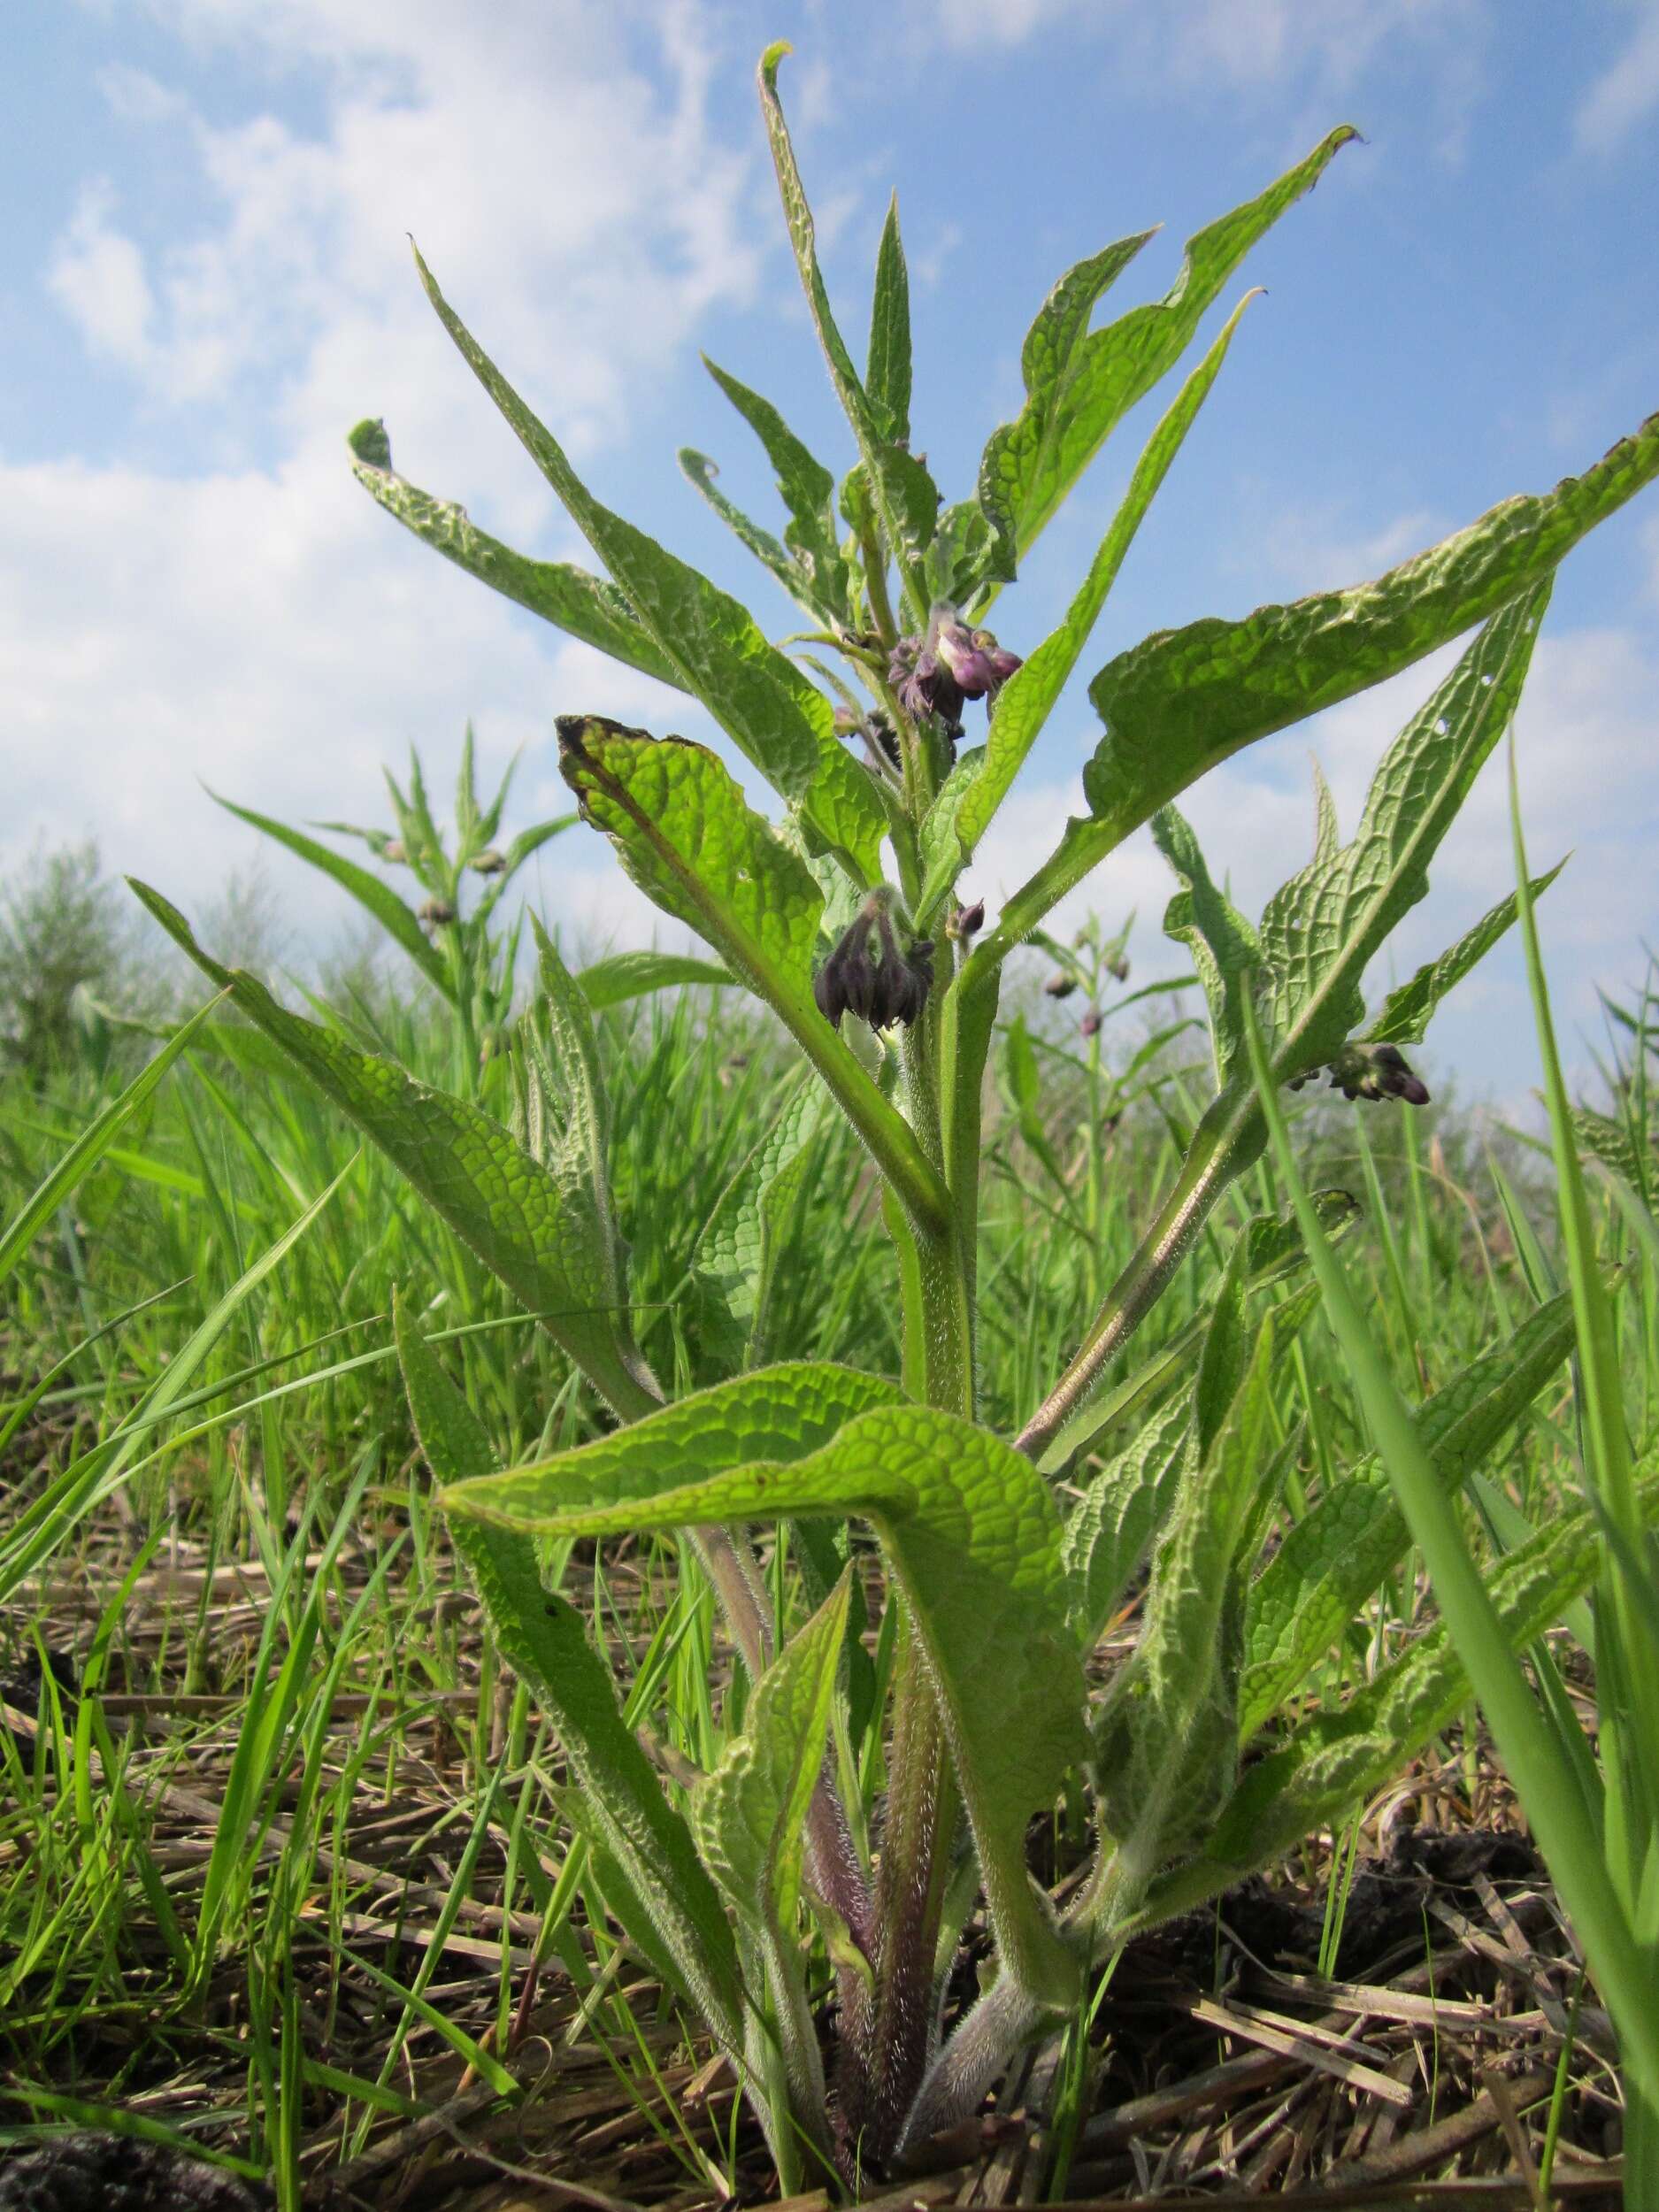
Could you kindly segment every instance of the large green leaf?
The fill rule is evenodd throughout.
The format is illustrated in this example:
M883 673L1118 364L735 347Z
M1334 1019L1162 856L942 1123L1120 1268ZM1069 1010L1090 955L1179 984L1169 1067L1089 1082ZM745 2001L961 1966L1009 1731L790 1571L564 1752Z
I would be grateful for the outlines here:
M1085 1648L1094 1646L1167 1516L1187 1457L1191 1409L1186 1399L1177 1397L1147 1420L1131 1444L1112 1458L1088 1483L1066 1520L1063 1554L1072 1586L1072 1617Z
M1517 708L1551 587L1548 578L1492 619L1453 671L1391 745L1374 776L1357 833L1350 843L1311 862L1269 900L1259 928L1277 1072L1281 1080L1329 1060L1364 1020L1361 984L1365 964L1428 887L1428 865Z
M1348 847L1335 846L1325 813L1315 859L1271 900L1259 932L1262 969L1274 1025L1270 1050L1275 1079L1283 1084L1330 1061L1364 1018L1360 979L1397 921L1426 888L1428 865L1478 772L1514 711L1549 588L1548 580L1494 617L1429 702L1391 747L1376 772L1359 832ZM1223 991L1216 1001L1230 1041L1228 1079L1199 1122L1175 1186L1095 1318L1067 1375L1020 1439L1022 1448L1045 1448L1173 1272L1220 1194L1261 1155L1266 1130L1255 1086L1236 1053L1241 994ZM1233 925L1212 915L1217 945L1237 935ZM1181 848L1189 864L1197 849L1187 832Z
M608 1669L590 1647L574 1609L542 1586L532 1541L522 1535L457 1515L451 1521L451 1534L483 1601L501 1652L535 1693L553 1725L585 1809L622 1869L710 2031L733 2055L742 2052L741 1984L735 1943L712 1881L697 1857L685 1819L669 1802L643 1752L622 1718ZM454 1486L495 1471L494 1454L478 1417L439 1365L401 1301L395 1315L396 1342L416 1432L439 1483Z
M1248 299L1233 316L1154 431L1135 468L1128 488L1062 624L1041 641L1003 687L995 703L980 771L945 807L943 793L924 827L923 856L926 873L918 917L924 927L959 867L967 861L1008 791L1075 667L1133 538L1220 369Z
M833 709L796 665L768 642L741 604L593 497L572 468L562 449L483 352L449 305L418 253L421 280L453 341L625 593L641 622L675 670L680 684L700 700L722 730L785 796L803 798L816 814L820 785L833 803L832 840L861 855L878 847L885 826L878 803L857 778L857 769L834 735ZM864 791L865 835L856 842L849 838L849 818Z
M418 537L472 575L562 630L619 661L679 688L686 687L676 666L637 619L623 592L613 584L570 564L542 561L525 557L472 525L462 505L435 498L393 472L383 426L373 422L359 425L350 436L353 472L378 503Z
M829 1118L830 1105L821 1087L807 1083L788 1100L724 1194L700 1249L703 1263L718 1282L733 1315L751 1327L746 1364L757 1367L764 1360L769 1295L784 1233L813 1160L812 1140Z
M1249 1594L1239 1717L1241 1741L1247 1741L1296 1691L1409 1549L1410 1538L1381 1464L1372 1455L1334 1486L1294 1527ZM1548 1382L1571 1349L1574 1332L1571 1296L1563 1294L1532 1313L1510 1338L1483 1355L1417 1409L1413 1425L1432 1467L1448 1490L1456 1490L1483 1463Z
M618 1306L609 1242L589 1194L567 1185L477 1106L420 1084L395 1064L362 1052L334 1033L284 1009L258 979L242 971L227 971L196 943L186 920L157 892L134 880L135 895L178 944L394 1164L424 1200L518 1299L618 1411L630 1416L657 1402L657 1394L633 1342L626 1306Z
M366 870L288 825L210 792L209 795L225 810L264 833L334 879L383 926L426 977L448 999L455 998L455 985L448 965L426 935L414 911L387 884Z
M1030 1814L1049 1804L1087 1749L1081 1660L1068 1621L1061 1523L1046 1487L1029 1463L989 1433L945 1412L894 1402L854 1415L822 1448L784 1461L758 1451L739 1462L745 1428L801 1435L803 1392L821 1423L826 1380L846 1371L779 1367L696 1395L611 1438L449 1494L449 1507L563 1537L745 1518L858 1514L876 1523L928 1655L977 1846L1005 1969L1051 2002L1069 2003L1077 1968L1025 1869L1024 1834ZM831 1414L850 1403L843 1381Z
M774 1004L786 998L799 1002L810 988L822 895L806 865L746 803L735 780L713 752L676 736L662 739L598 718L559 717L560 770L590 821L611 835L628 872L655 902L692 926L718 949L735 976Z
M1659 474L1658 413L1578 477L1565 479L1548 493L1508 498L1463 530L1369 582L1261 609L1240 621L1210 618L1151 636L1105 665L1089 688L1107 733L1084 772L1085 793L1093 816L1121 835L1214 764L1241 748L1398 672L1547 580L1575 543Z
M746 1711L742 1732L729 1743L718 1765L693 1793L689 1809L692 1829L703 1859L741 1919L765 1931L790 1932L800 1903L805 1816L826 1756L839 1659L850 1599L850 1570L761 1678Z
M1180 357L1202 316L1244 256L1286 210L1317 181L1338 150L1357 134L1346 125L1330 134L1309 156L1257 196L1191 237L1175 284L1161 301L1134 308L1098 333L1081 336L1094 300L1153 234L1128 238L1075 268L1056 287L1027 338L1023 363L1029 397L1019 419L992 434L981 463L979 495L989 520L1018 557L1029 549L1118 421Z
M1218 1894L1249 1870L1283 1856L1310 1833L1333 1822L1398 1773L1421 1745L1467 1708L1472 1694L1468 1675L1444 1623L1436 1623L1402 1655L1345 1700L1340 1710L1317 1715L1298 1729L1286 1744L1248 1769L1221 1811L1201 1856L1172 1870L1152 1886L1141 1919L1153 1922ZM1593 1511L1567 1512L1503 1559L1490 1578L1489 1593L1509 1650L1521 1651L1549 1628L1596 1578L1602 1551ZM1638 1485L1640 1507L1649 1525L1659 1512L1659 1477L1649 1471Z
M1190 1848L1237 1773L1236 1702L1244 1595L1238 1548L1270 1456L1274 1332L1271 1313L1258 1332L1232 1402L1213 1426L1208 1448L1187 1458L1154 1561L1135 1653L1116 1675L1094 1727L1096 1780L1103 1825L1113 1839L1122 1881L1132 1892L1179 1849Z
M823 616L809 576L796 565L785 546L729 499L718 487L718 466L706 456L688 447L680 449L677 457L682 473L740 541L765 567L787 595Z

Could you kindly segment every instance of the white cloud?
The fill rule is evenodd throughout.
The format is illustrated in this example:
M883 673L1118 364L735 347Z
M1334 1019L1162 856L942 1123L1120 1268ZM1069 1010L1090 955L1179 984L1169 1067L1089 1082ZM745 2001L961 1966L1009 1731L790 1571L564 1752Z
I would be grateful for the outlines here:
M82 188L73 218L53 251L47 273L48 288L77 326L91 352L140 374L147 372L151 352L150 327L155 304L138 246L111 226L114 196L106 180L95 180Z
M0 567L0 780L9 797L0 849L93 833L110 864L198 901L259 841L211 805L197 780L278 817L385 819L380 764L412 739L446 788L465 719L474 717L486 773L526 745L513 807L518 825L570 807L552 764L552 715L573 708L706 734L691 703L544 630L399 534L349 479L342 434L366 409L385 410L401 465L538 551L565 526L548 492L442 335L411 268L404 233L414 229L454 299L552 424L581 452L613 442L713 303L747 298L759 264L749 237L749 165L716 134L706 107L717 28L687 0L598 11L579 0L511 0L480 17L429 0L157 0L165 28L271 73L274 104L293 70L322 77L321 124L303 128L272 111L209 123L183 96L136 70L106 72L104 96L200 195L195 228L143 245L122 227L108 188L89 182L43 273L86 348L127 373L152 421L188 408L188 473L58 458L0 464L7 531ZM549 849L541 872L550 910L599 938L678 941L586 830ZM279 857L272 871L307 936L326 936L338 902L306 870Z
M1574 139L1580 150L1600 155L1611 154L1659 105L1659 7L1651 0L1635 0L1633 29L1621 53L1583 96L1573 117Z

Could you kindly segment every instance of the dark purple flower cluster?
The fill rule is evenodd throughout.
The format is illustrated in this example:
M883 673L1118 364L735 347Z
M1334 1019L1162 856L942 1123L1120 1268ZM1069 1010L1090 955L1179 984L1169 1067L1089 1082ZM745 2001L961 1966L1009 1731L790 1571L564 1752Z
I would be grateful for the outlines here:
M1395 1046L1386 1043L1349 1043L1329 1066L1330 1088L1340 1089L1348 1099L1381 1100L1391 1096L1416 1107L1429 1103L1430 1093ZM1311 1071L1291 1082L1290 1088L1301 1088L1318 1071Z
M933 984L933 941L926 938L914 941L906 953L899 950L886 903L873 901L866 906L834 948L814 979L813 994L819 1010L837 1030L844 1013L850 1011L877 1027L912 1025L924 1011Z
M905 710L918 719L938 715L949 726L958 724L966 700L994 696L1021 664L1020 657L1001 648L991 632L964 626L951 605L941 603L933 609L926 633L900 637L890 657L889 678Z

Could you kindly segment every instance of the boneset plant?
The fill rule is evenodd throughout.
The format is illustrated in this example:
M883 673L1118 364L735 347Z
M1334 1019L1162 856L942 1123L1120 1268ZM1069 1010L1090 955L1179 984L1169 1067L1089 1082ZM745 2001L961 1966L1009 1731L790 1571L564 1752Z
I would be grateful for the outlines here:
M731 506L702 456L682 455L687 474L801 607L803 631L774 645L741 604L603 504L417 262L437 315L609 572L524 558L396 472L380 423L352 434L357 475L386 510L472 576L698 702L778 802L768 818L707 746L574 712L558 717L562 770L585 818L664 912L691 925L791 1038L812 1079L754 1152L708 1238L712 1266L756 1348L801 1148L826 1113L848 1118L879 1175L902 1299L902 1371L889 1378L816 1363L758 1363L671 1404L630 1328L626 1240L608 1187L606 1105L591 1006L539 926L540 995L516 1037L511 1126L279 1006L252 977L223 971L156 893L146 902L203 967L384 1152L556 1338L615 1420L596 1440L507 1471L404 1302L397 1334L415 1425L501 1647L553 1720L573 1782L570 1803L634 1941L731 2058L787 2184L888 2168L977 2105L1023 2044L1072 2017L1090 1970L1156 1916L1214 1895L1361 1799L1467 1701L1469 1677L1440 1629L1394 1656L1338 1713L1302 1713L1309 1677L1405 1555L1411 1539L1375 1459L1348 1467L1260 1563L1302 1440L1277 1420L1279 1357L1315 1304L1296 1220L1216 1210L1267 1142L1250 1043L1275 1089L1323 1073L1352 1097L1421 1099L1407 1057L1442 998L1512 922L1508 898L1368 1014L1361 987L1516 707L1558 562L1659 470L1659 417L1548 495L1516 497L1375 580L1154 635L1101 667L1088 688L1104 731L1052 853L993 915L970 897L972 857L1081 655L1136 531L1238 334L1242 301L1172 397L1062 622L1033 641L1006 594L1027 553L1124 414L1174 366L1249 248L1315 184L1353 132L1339 128L1263 193L1194 236L1171 291L1094 329L1094 310L1150 234L1111 244L1061 277L1024 342L1025 404L988 439L975 488L947 505L914 448L908 288L896 211L883 228L863 370L834 319L778 92L781 45L762 58L759 91L797 270L856 456L838 480L766 400L722 367L710 372L765 449L788 518L780 538ZM1216 1085L1178 1176L1065 1367L1010 1439L981 1426L975 1286L983 1089L1004 963L1135 828L1148 822L1176 879L1165 927L1189 952L1209 1009ZM541 1570L574 1539L675 1531L714 1584L748 1686L741 1728L710 1773L657 1761L624 1723L608 1670ZM1174 801L1219 761L1473 631L1473 641L1386 754L1350 842L1321 787L1312 856L1251 924L1222 891ZM1573 1320L1565 1297L1539 1309L1414 1413L1414 1448L1448 1494L1464 1483L1566 1357ZM1504 1556L1488 1587L1503 1636L1518 1650L1596 1573L1596 1522L1581 1510ZM1204 1322L1099 1393L1207 1222L1232 1253ZM1091 1808L1091 1865L1060 1910L1027 1867L1027 1826L1064 1796ZM963 1930L982 1905L993 1950L978 2001L942 2035L943 1993ZM1139 1643L1094 1701L1084 1663L1144 1564ZM849 1558L847 1520L874 1527L880 1576ZM762 1578L755 1528L772 1529L793 1571ZM864 1640L872 1601L883 1617L874 1689Z

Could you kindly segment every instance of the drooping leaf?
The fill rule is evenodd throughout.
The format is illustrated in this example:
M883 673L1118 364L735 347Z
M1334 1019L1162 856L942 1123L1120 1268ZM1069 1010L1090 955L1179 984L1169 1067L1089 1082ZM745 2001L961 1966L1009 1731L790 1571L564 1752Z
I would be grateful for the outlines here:
M1365 1042L1419 1043L1438 1005L1505 934L1516 918L1517 899L1512 892L1501 900L1452 947L1417 970L1407 982L1390 993L1377 1018L1365 1028ZM1564 860L1531 883L1534 898L1542 895L1566 864Z
M574 1609L542 1587L532 1540L523 1535L456 1514L450 1531L486 1609L499 1647L550 1717L588 1814L616 1858L709 2028L730 2053L741 2054L742 2005L736 1947L713 1883L699 1860L684 1817L672 1805L620 1712L608 1669L590 1646ZM446 1487L495 1472L494 1452L477 1417L439 1364L401 1301L394 1316L397 1347L416 1432L439 1483Z
M993 434L980 465L980 498L988 518L1024 556L1121 418L1171 367L1190 342L1203 314L1244 257L1286 210L1314 185L1340 147L1357 134L1346 125L1330 134L1307 157L1258 196L1190 238L1177 281L1161 301L1140 306L1087 338L1081 334L1094 300L1152 234L1127 239L1071 271L1057 288L1027 337L1024 364L1029 399L1018 421Z
M656 1401L657 1394L634 1344L626 1308L616 1308L605 1239L589 1207L477 1106L419 1083L396 1064L360 1051L341 1036L283 1008L256 977L226 969L198 946L185 919L157 893L134 880L133 890L172 938L391 1161L421 1197L516 1296L618 1411L633 1415Z
M598 718L558 717L561 772L591 822L611 837L629 874L657 905L691 926L717 949L737 978L775 1004L782 998L800 999L809 989L822 895L805 864L746 803L735 780L713 752L678 737L657 738Z
M1085 771L1085 792L1093 815L1128 828L1212 766L1243 747L1390 677L1544 584L1574 544L1659 474L1659 414L1577 478L1565 479L1548 493L1508 498L1462 531L1369 582L1257 610L1240 621L1210 618L1153 635L1106 664L1090 685L1090 696L1107 733Z
M1208 1006L1217 1088L1226 1087L1244 1037L1239 1002L1247 972L1260 962L1263 949L1256 931L1211 879L1201 849L1186 818L1171 805L1160 810L1150 825L1155 841L1183 887L1165 909L1164 935L1187 947Z
M1247 1741L1296 1691L1408 1552L1411 1540L1381 1464L1371 1455L1294 1525L1249 1594L1239 1716L1241 1740ZM1412 1424L1437 1475L1454 1492L1486 1458L1566 1358L1574 1340L1571 1297L1563 1294L1532 1313L1510 1338L1484 1354L1417 1409Z
M461 505L436 498L394 472L382 425L361 424L350 435L353 473L378 503L413 534L469 573L556 626L618 660L678 688L686 687L676 667L637 619L624 593L615 585L570 564L542 561L523 556L473 525ZM379 444L365 434L379 433ZM383 450L383 462L370 457Z
M911 380L911 343L908 273L899 226L896 192L891 197L878 250L866 373L864 386L872 413L887 440L909 440Z
M1202 1855L1154 1883L1142 1918L1148 1923L1194 1905L1228 1887L1246 1872L1279 1858L1310 1833L1334 1822L1401 1770L1420 1747L1469 1705L1472 1687L1444 1623L1439 1621L1369 1683L1350 1694L1340 1710L1313 1716L1286 1743L1246 1770L1219 1816ZM1519 1651L1538 1639L1594 1580L1601 1555L1594 1514L1578 1509L1564 1514L1504 1558L1490 1578L1489 1592L1509 1651ZM1659 1513L1659 1477L1648 1471L1638 1485L1641 1509L1649 1525Z
M446 998L453 999L456 988L447 964L426 935L414 911L382 880L357 864L284 823L230 801L210 790L208 795L226 810L268 835L335 881L386 929L428 979Z
M638 950L612 955L591 964L577 972L575 979L588 1005L596 1012L657 990L686 986L717 986L732 984L732 975L719 964L691 956Z
M1127 491L1061 625L1030 654L1002 689L995 705L981 771L958 801L924 827L923 856L926 877L918 918L924 927L931 917L930 893L936 903L959 866L967 861L1003 799L1075 667L1136 533L1219 371L1249 296L1246 296L1152 434L1138 462Z
M802 1433L798 1398L807 1381L791 1381L780 1419L780 1379L810 1378L815 1408L832 1369L766 1369L670 1407L619 1435L451 1494L448 1505L524 1528L571 1536L708 1521L830 1513L862 1515L875 1522L926 1651L977 1846L1004 1967L1052 2003L1075 1989L1076 1965L1025 1869L1024 1832L1030 1813L1049 1803L1085 1748L1081 1663L1068 1617L1058 1514L1036 1471L997 1439L956 1417L918 1406L887 1403L852 1416L822 1448L802 1457L741 1459L740 1424ZM835 1410L851 1402L843 1382Z
M767 641L742 605L594 498L576 475L559 445L499 373L447 303L419 253L416 258L427 294L455 343L625 593L639 619L677 672L681 685L701 701L721 729L785 796L811 800L819 778L850 764L834 737L833 710L800 670Z

